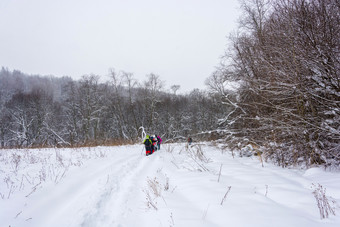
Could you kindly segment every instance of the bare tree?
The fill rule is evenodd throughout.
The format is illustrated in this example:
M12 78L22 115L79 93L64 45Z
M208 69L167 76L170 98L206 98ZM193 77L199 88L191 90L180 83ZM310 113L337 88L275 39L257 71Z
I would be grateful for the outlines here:
M148 104L148 108L149 118L148 116L149 122L149 126L151 130L154 130L154 125L158 123L159 123L158 115L156 111L156 106L160 101L160 97L159 99L160 92L163 87L163 81L161 81L160 76L152 73L151 73L147 75L147 79L144 83L147 96L146 99Z
M124 83L128 92L128 111L130 114L128 115L131 115L132 121L134 125L134 132L130 134L133 138L137 138L138 136L138 132L140 125L140 124L137 119L136 112L137 97L136 96L136 89L138 85L138 83L136 79L135 80L132 73L122 72L122 75Z
M180 85L173 85L172 84L171 89L173 92L175 96L176 94L176 92L180 89Z
M85 143L92 141L92 140L96 141L98 134L100 119L104 107L102 104L101 99L102 97L100 93L100 88L98 83L99 77L95 75L84 75L80 81L77 93L78 97L79 109L78 109L81 119L81 127L83 138Z

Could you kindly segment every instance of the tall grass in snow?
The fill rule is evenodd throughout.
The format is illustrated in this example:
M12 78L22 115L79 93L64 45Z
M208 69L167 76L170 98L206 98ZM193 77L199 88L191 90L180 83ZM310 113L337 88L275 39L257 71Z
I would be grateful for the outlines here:
M318 185L312 184L313 194L316 200L318 208L320 213L320 217L321 219L328 218L330 214L335 215L336 204L335 200L331 197L327 197L326 194L326 188L323 188L323 186L319 184Z
M83 165L84 161L91 159L103 158L106 157L106 152L105 148L67 148L63 149L57 148L49 148L45 149L8 149L0 150L0 181L5 183L0 185L0 199L9 199L15 192L24 191L26 197L28 197L40 188L45 183L52 182L50 183L58 184L65 176L70 168Z

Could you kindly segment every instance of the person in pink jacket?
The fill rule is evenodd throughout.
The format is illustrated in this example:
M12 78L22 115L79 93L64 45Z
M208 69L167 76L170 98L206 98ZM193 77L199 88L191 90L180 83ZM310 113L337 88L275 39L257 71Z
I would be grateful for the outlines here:
M162 139L157 135L155 135L157 139L157 147L158 149L156 150L160 150L160 145L162 141Z

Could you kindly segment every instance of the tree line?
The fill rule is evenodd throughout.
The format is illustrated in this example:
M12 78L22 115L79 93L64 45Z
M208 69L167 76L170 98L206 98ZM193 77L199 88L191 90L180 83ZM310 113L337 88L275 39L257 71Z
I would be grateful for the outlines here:
M54 77L30 76L16 70L12 71L2 67L0 74L0 143L1 148L10 147L63 146L72 146L110 144L125 141L134 141L139 140L143 130L149 133L158 134L166 140L177 139L183 139L188 136L214 129L218 118L222 116L224 110L216 104L216 97L209 95L203 91L196 89L185 95L177 95L176 91L181 87L177 85L172 86L172 91L164 92L164 83L158 75L150 74L146 76L145 81L140 82L135 79L132 73L110 71L109 81L104 83L99 82L100 77L95 75L85 75L79 80L73 80L68 77L58 78Z
M238 144L251 143L256 147L261 146L264 151L264 156L283 166L300 163L313 164L323 164L327 166L339 166L340 162L340 2L336 0L281 0L277 1L251 0L242 2L241 6L243 14L237 31L229 37L230 46L226 53L220 66L210 78L208 84L211 92L219 94L229 111L219 123L219 127L223 129L225 141L232 147ZM236 92L232 92L224 85L231 82L237 83L238 88Z

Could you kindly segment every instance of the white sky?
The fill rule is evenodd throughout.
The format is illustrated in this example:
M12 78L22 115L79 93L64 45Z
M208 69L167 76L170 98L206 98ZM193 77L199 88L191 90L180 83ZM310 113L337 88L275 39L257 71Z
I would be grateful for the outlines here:
M25 73L34 74L62 76L67 75L78 80L82 75L93 73L100 76L104 79L110 68L134 73L135 78L141 82L146 79L145 75L151 73L158 74L165 83L167 88L175 84L181 85L180 92L190 91L195 88L205 89L204 81L213 72L226 48L227 37L236 27L236 23L239 15L238 0L69 0L0 0L0 66L8 67L10 70L17 69Z

